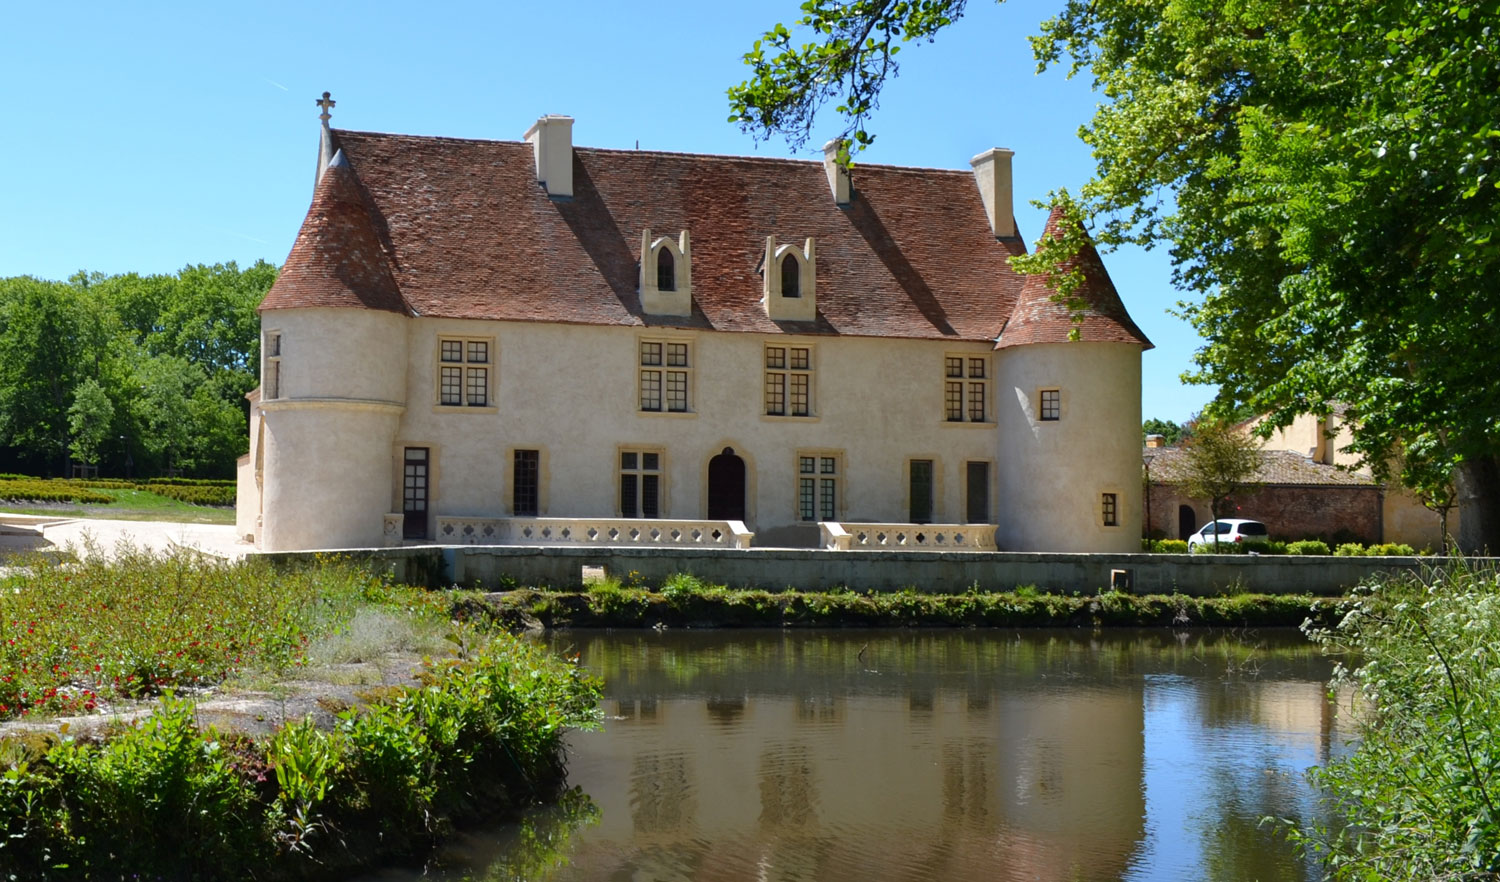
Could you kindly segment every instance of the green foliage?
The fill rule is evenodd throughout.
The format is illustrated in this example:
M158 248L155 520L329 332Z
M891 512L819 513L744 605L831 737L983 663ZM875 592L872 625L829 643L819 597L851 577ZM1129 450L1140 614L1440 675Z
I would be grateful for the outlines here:
M1183 492L1189 496L1209 499L1212 519L1218 521L1223 504L1235 493L1249 484L1262 463L1259 442L1226 421L1210 418L1201 418L1195 421L1193 437L1189 443L1180 483Z
M55 502L108 503L113 502L113 497L102 493L91 491L85 485L52 480L48 481L23 477L18 480L9 480L0 478L0 500L15 502Z
M70 434L72 439L69 449L74 458L89 464L96 463L105 441L109 435L114 414L114 408L103 388L97 381L90 377L83 380L74 390L74 400L68 412Z
M21 277L0 279L0 444L12 446L33 463L57 470L68 452L87 462L103 459L121 471L127 459L143 474L171 467L227 476L247 443L244 394L255 386L258 369L258 303L275 279L276 268L262 261L242 271L233 264L189 267L172 276L78 274L64 283Z
M1149 553L1168 554L1186 554L1190 552L1188 543L1184 540L1161 539L1159 540L1143 540L1143 550Z
M1171 244L1177 285L1196 298L1181 310L1204 338L1191 380L1218 386L1217 412L1267 413L1266 430L1341 402L1355 430L1352 448L1379 474L1399 470L1403 483L1443 505L1455 474L1476 492L1461 523L1470 549L1500 545L1500 411L1500 354L1484 332L1496 319L1492 280L1500 269L1500 176L1500 68L1494 63L1494 23L1500 20L1500 0L1440 4L1274 1L1245 4L1069 0L1031 42L1040 69L1064 63L1072 74L1088 71L1103 99L1082 136L1096 159L1095 176L1076 197L1054 194L1101 244ZM964 0L884 3L807 0L798 23L812 42L795 49L791 32L779 24L745 56L752 79L730 90L731 120L754 132L805 142L818 109L830 103L858 144L868 143L867 117L893 68L889 56L905 39L929 38L963 14ZM1063 270L1079 237L1021 260L1027 273Z
M596 726L599 683L579 667L505 634L480 639L470 658L432 665L421 687L393 690L382 702L344 712L335 731L320 730L307 721L289 723L261 742L194 726L192 705L166 695L150 717L101 742L70 740L0 744L0 864L16 878L196 878L253 879L339 876L384 856L421 854L459 820L498 810L513 810L556 793L562 778L562 738L567 728Z
M187 556L125 550L108 562L94 555L77 564L57 565L44 561L0 579L0 701L0 719L37 713L88 712L121 698L153 694L169 688L207 686L250 668L279 672L301 665L311 638L341 628L361 605L380 601L415 608L435 603L435 597L414 590L389 588L364 572L338 563L278 574L261 562L218 563ZM392 591L389 601L373 599Z
M1331 553L1328 544L1320 540L1303 540L1287 543L1287 553L1291 555L1327 555Z
M1227 626L1295 626L1332 605L1301 595L1270 596L1242 593L1231 597L1139 596L1110 592L1096 596L1054 594L1022 585L1013 592L994 593L924 594L914 590L881 593L732 590L719 587L674 599L644 591L629 596L629 601L603 603L592 589L586 594L518 589L494 600L502 614L511 608L533 615L547 627L650 627L659 623L676 627L708 622L717 627L1009 627L1202 625Z
M1171 421L1152 418L1144 421L1142 427L1142 438L1143 444L1146 436L1155 434L1164 436L1164 443L1169 446L1175 446L1191 436L1190 429Z
M1362 556L1366 553L1363 544L1356 542L1339 543L1333 552L1335 556Z
M1354 751L1334 761L1316 775L1340 824L1315 826L1301 833L1306 844L1324 857L1333 879L1489 879L1500 873L1500 776L1500 705L1493 700L1497 676L1493 648L1500 639L1500 579L1492 568L1459 568L1433 570L1420 577L1408 574L1370 585L1342 609L1338 625L1311 629L1310 636L1327 650L1350 659L1338 668L1335 683L1355 688L1367 709L1359 714L1360 732Z

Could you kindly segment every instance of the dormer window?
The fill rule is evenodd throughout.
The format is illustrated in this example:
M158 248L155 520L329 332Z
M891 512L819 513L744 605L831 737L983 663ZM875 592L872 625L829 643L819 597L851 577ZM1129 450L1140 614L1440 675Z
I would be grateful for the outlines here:
M675 262L670 249L663 247L657 251L657 290L663 292L672 292L676 290L676 279Z
M774 235L766 239L766 250L760 266L763 282L763 303L768 317L774 321L812 322L816 320L816 258L813 238L808 238L802 247L790 244L778 246Z
M666 237L653 238L650 228L642 232L639 279L641 307L646 315L690 316L692 312L691 299L691 248L688 232L684 229L676 241Z
M788 254L781 259L781 296L787 298L800 298L800 278L801 268L800 263L794 255Z

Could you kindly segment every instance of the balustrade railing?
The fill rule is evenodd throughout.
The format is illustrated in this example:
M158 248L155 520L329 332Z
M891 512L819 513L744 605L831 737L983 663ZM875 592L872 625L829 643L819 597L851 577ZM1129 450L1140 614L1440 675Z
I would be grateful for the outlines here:
M823 548L831 550L869 550L892 549L955 550L993 551L998 549L995 540L996 525L978 524L949 524L851 523L821 522L819 525Z
M486 545L615 545L657 547L704 547L749 548L754 535L741 521L703 521L647 519L551 518L500 518L440 516L436 520L436 542L448 544Z

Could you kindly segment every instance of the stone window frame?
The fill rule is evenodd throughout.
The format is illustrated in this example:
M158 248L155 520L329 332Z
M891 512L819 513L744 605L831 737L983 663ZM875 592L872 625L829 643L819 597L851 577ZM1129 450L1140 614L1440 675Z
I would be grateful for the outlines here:
M283 381L281 368L282 352L282 331L278 329L271 329L263 332L262 352L263 358L261 387L263 400L274 400L282 397Z
M1106 530L1119 529L1123 524L1123 516L1124 494L1117 488L1110 487L1101 489L1096 498L1097 524Z
M817 523L824 521L843 521L847 508L847 483L845 450L840 449L818 448L800 448L793 453L793 510L795 521L801 524ZM831 508L825 505L825 494L830 486L833 496ZM810 514L804 506L804 501L810 501L812 507L809 518L803 515ZM804 471L808 459L812 459L812 471ZM826 470L829 460L833 463L832 471Z
M944 484L943 463L942 459L936 452L924 452L910 455L903 460L902 476L903 488L904 516L901 522L933 524L945 522L942 516L945 510L943 503ZM928 461L932 466L931 485L931 507L928 520L924 522L911 521L912 497L912 464L917 461Z
M440 412L496 412L495 397L496 379L498 372L498 351L495 337L448 334L440 334L436 336L434 386L436 410ZM457 371L457 401L445 401L447 371ZM474 377L480 371L484 371L481 386L484 401L474 402L472 395L475 385ZM473 352L476 345L485 346L485 361L474 360ZM447 344L455 344L458 348L459 360L448 358Z
M997 501L998 461L992 458L974 457L966 457L960 461L961 472L959 481L961 522L967 524L995 524L997 520L996 505ZM971 463L982 463L986 465L985 505L988 519L982 521L969 520L970 503L969 482L969 468Z
M669 493L666 463L666 449L663 445L645 444L623 444L617 446L613 466L614 475L614 510L618 518L662 519L669 517L668 507ZM646 476L656 476L656 511L654 515L646 515ZM627 513L623 505L627 476L636 476L633 513ZM648 456L656 456L656 469L649 469L646 465ZM633 464L627 468L628 456L634 456Z
M943 421L945 425L978 425L991 426L995 423L993 358L987 354L977 354L970 352L946 352L943 358ZM975 406L977 400L980 410L976 419Z
M1038 405L1037 418L1039 422L1060 422L1063 418L1065 401L1060 387L1043 387L1038 389L1037 398Z
M668 237L655 237L648 227L642 231L638 286L643 311L648 315L687 316L692 315L692 256L690 236L687 230L682 230L675 241ZM667 254L671 266L670 287L662 287L663 252Z
M505 457L507 472L507 489L505 509L508 515L515 517L546 517L548 512L550 475L549 449L545 445L537 444L516 444L506 448ZM516 455L523 451L533 451L537 453L536 513L517 512L515 504L516 500Z
M696 368L696 354L693 339L687 337L642 335L637 338L635 350L636 366L636 411L642 415L680 417L695 416ZM682 387L683 405L681 409L672 409L670 397L674 375L678 375ZM648 373L656 373L655 408L647 408L649 383ZM682 348L683 364L672 365L673 346ZM647 346L658 346L656 363L648 363Z
M762 346L762 418L807 421L817 418L817 396L816 391L817 361L816 347L812 344L795 344L783 341L769 341ZM797 377L805 380L805 412L795 413L792 406ZM779 412L772 409L773 380L777 381L781 403ZM804 353L803 367L794 367L799 363L796 352ZM775 357L772 351L780 353Z

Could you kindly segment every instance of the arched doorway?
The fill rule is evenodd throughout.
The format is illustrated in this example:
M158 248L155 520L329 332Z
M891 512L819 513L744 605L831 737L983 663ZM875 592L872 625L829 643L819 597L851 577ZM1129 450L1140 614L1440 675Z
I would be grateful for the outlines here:
M1179 507L1178 516L1178 538L1185 540L1198 528L1196 513L1191 506L1182 503Z
M710 460L708 470L708 520L744 520L746 512L746 470L744 462L731 447L725 447L721 453Z

